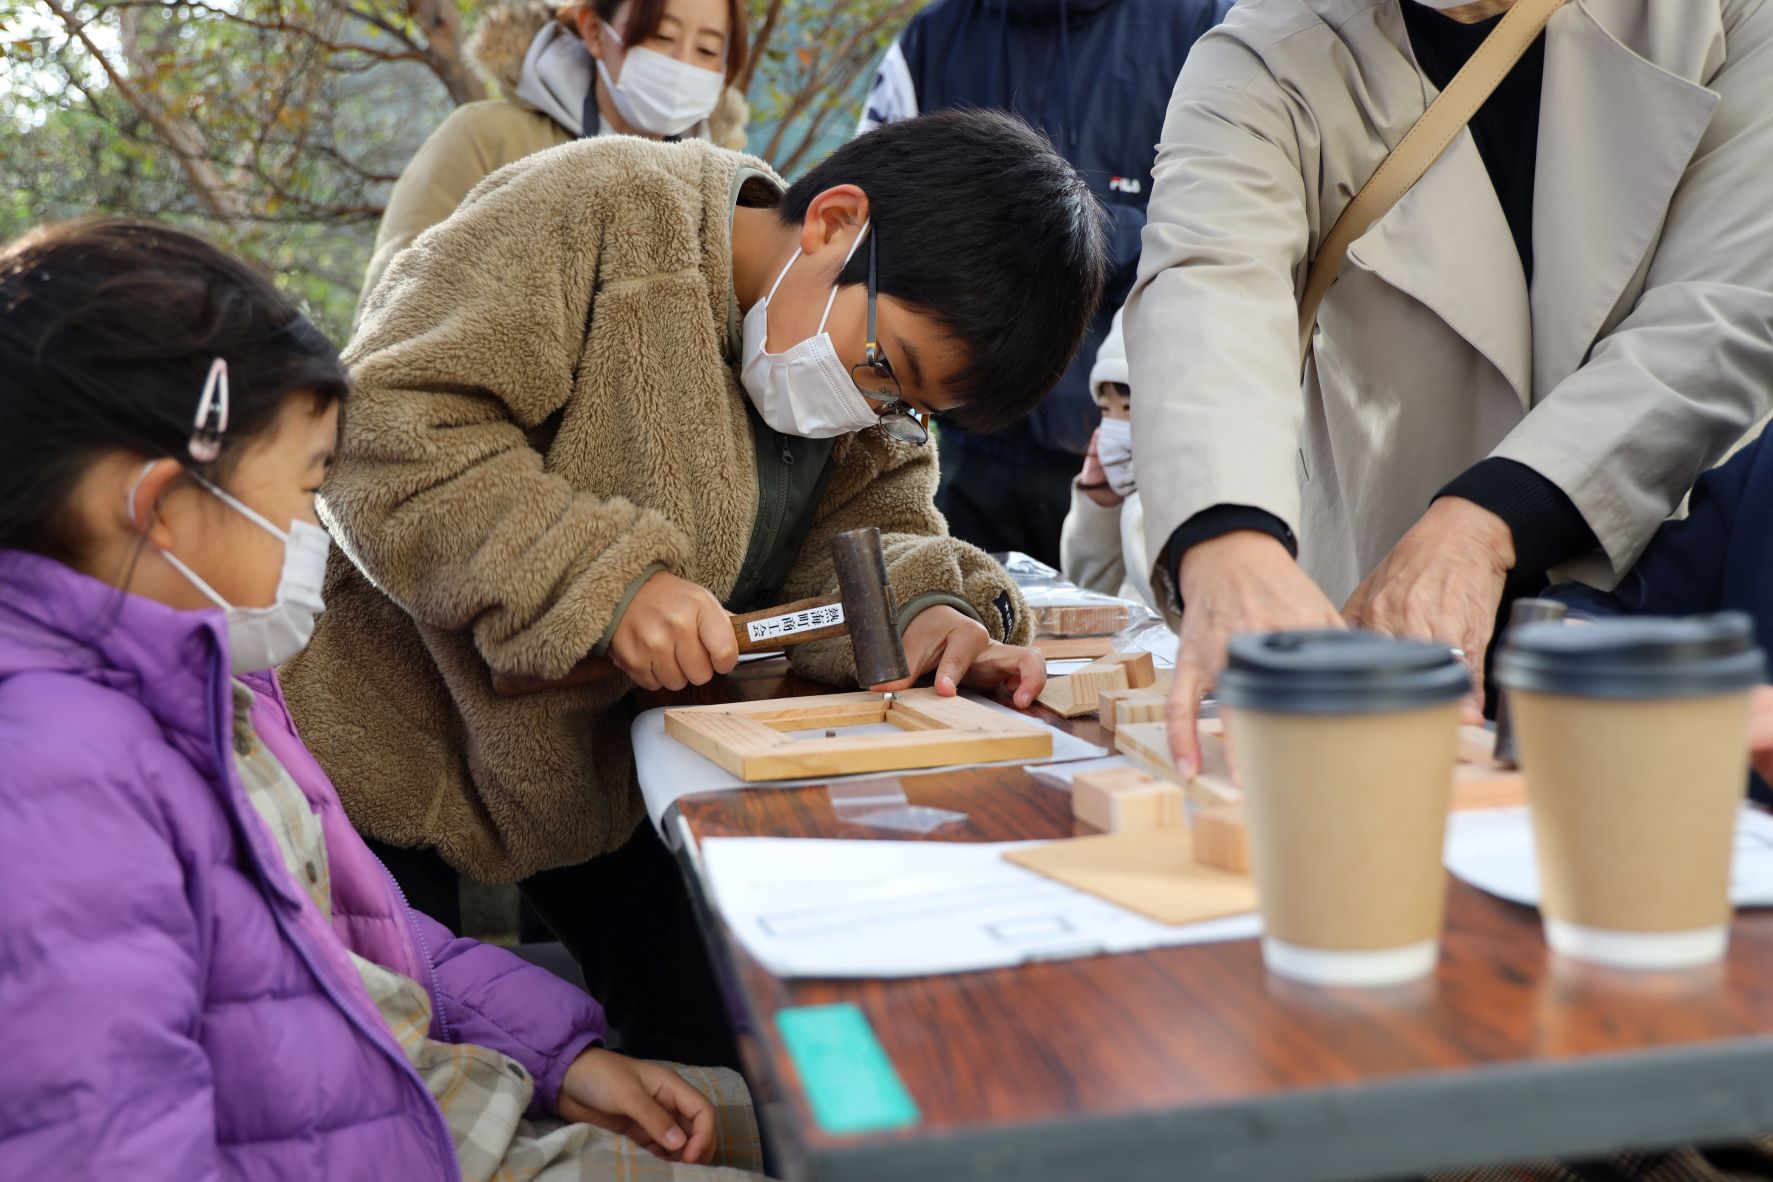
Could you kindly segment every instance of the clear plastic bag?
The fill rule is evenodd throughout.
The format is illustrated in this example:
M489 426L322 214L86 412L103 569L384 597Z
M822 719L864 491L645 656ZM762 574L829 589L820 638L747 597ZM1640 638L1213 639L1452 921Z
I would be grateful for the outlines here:
M1103 638L1116 651L1151 651L1162 667L1172 665L1178 640L1164 620L1146 605L1078 587L1058 571L1026 554L1016 552L995 556L1020 588L1035 622L1037 638Z
M925 835L944 825L968 819L966 814L927 806L910 804L899 780L894 777L843 782L829 785L828 792L833 809L839 819L847 824Z

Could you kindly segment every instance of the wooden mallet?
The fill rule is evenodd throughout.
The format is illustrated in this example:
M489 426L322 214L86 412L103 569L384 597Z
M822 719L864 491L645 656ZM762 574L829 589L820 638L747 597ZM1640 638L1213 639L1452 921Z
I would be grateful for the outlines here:
M889 581L881 534L875 526L838 533L829 543L840 590L838 597L807 599L731 618L740 653L767 651L847 635L852 643L859 685L867 687L909 678L909 669L897 625L898 605ZM583 660L565 679L549 681L506 674L495 674L492 687L501 696L516 696L602 681L620 672L607 657Z
M740 653L769 650L848 634L852 645L859 684L865 687L906 679L910 672L897 625L898 605L888 578L881 534L877 527L866 527L835 535L830 544L840 592L837 598L810 599L732 618Z

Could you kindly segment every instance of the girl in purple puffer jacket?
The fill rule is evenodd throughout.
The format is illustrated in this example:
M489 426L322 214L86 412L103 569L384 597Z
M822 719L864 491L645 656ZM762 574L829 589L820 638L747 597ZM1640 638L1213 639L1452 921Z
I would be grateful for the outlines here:
M313 627L328 543L314 512L347 389L334 349L262 276L199 239L154 225L105 222L50 227L0 249L0 1044L0 1179L572 1180L733 1177L758 1167L757 1127L736 1075L638 1062L602 1049L603 1013L584 993L502 950L458 938L411 909L345 819L333 789L296 736L271 670L302 647Z

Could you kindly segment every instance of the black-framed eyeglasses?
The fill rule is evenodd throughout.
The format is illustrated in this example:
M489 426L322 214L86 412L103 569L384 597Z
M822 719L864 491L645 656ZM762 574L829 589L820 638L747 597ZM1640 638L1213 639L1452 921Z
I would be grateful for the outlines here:
M870 226L868 247L866 348L864 361L852 367L851 374L859 392L869 400L890 404L880 413L878 425L892 438L916 445L926 444L928 440L927 415L922 416L905 404L898 380L877 341L877 276L876 229Z

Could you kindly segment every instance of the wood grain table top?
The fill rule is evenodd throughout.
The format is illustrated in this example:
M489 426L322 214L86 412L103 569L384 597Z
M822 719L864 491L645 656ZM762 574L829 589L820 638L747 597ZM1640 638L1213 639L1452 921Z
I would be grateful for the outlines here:
M1254 939L908 980L780 980L759 966L704 909L712 946L737 998L748 1069L787 1165L798 1177L1343 1179L1617 1147L1726 1139L1773 1126L1773 910L1742 913L1725 964L1698 972L1641 974L1576 965L1548 954L1536 912L1494 899L1451 880L1441 965L1429 981L1391 990L1313 989L1267 975ZM923 1115L918 1128L887 1136L835 1137L818 1130L772 1020L781 1008L849 1001L862 1009ZM984 842L1065 837L1088 830L1071 818L1068 797L1012 767L901 776L909 801L967 815L921 840ZM713 793L679 801L676 825L696 842L713 835L897 839L905 836L842 823L823 787ZM671 699L702 702L828 691L792 677L774 661ZM1066 723L1049 714L1043 720L1112 747L1094 719ZM681 852L699 892L694 849Z

